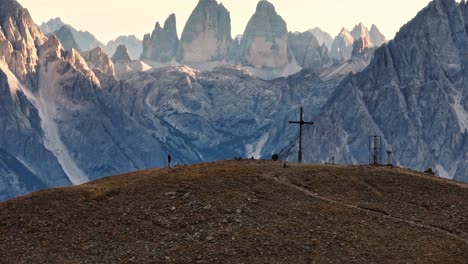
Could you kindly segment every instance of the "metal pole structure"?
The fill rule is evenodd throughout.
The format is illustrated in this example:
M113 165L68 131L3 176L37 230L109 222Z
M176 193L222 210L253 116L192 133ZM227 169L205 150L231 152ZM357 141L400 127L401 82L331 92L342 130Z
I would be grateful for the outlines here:
M300 113L300 125L299 140L299 144L298 159L298 163L302 163L302 136L303 118L303 109L301 106Z
M290 124L298 124L300 125L299 136L299 142L298 159L298 163L302 163L302 126L307 124L308 125L312 125L315 123L311 122L305 122L303 119L303 109L301 106L300 111L300 121L289 121Z

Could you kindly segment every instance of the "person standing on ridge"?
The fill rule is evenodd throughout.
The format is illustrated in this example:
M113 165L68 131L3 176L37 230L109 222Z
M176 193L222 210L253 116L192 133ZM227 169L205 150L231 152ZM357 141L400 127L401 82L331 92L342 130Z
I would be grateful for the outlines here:
M167 157L168 161L168 168L172 167L171 166L171 164L172 156L170 154L170 152Z

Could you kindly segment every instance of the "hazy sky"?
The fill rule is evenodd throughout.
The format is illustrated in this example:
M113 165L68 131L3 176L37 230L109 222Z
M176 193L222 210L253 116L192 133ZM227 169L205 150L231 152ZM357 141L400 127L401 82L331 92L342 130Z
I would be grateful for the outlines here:
M156 21L164 22L168 15L175 12L177 19L178 34L180 35L190 14L198 2L197 0L84 0L18 0L24 7L28 8L35 22L39 24L51 18L60 17L67 23L78 29L91 31L101 42L106 42L120 35L128 35L133 34L141 39L144 34L152 31ZM303 31L317 26L328 32L335 37L343 26L351 30L354 25L362 21L367 25L376 24L388 38L393 38L398 29L416 15L418 11L427 5L431 0L292 0L270 0L275 6L277 11L287 23L289 31ZM254 0L220 0L231 13L232 27L232 35L242 34L248 21L254 12L258 1Z

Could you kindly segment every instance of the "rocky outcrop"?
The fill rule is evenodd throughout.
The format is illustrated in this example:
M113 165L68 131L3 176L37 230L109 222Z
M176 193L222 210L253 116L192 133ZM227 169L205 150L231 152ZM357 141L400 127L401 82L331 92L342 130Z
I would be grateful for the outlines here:
M142 41L135 36L134 35L131 35L127 36L120 36L114 40L109 41L105 47L104 48L105 52L110 55L110 54L114 54L116 50L119 45L124 45L128 48L128 53L132 59L136 59L140 58L141 55L143 50L142 45Z
M198 4L190 16L186 24L182 33L177 54L177 60L184 64L190 64L202 62L216 61L220 61L224 60L232 41L231 32L231 24L230 13L222 4L218 4L216 0L200 0Z
M242 39L240 38L235 38L230 45L225 59L227 61L235 64L238 63L240 54L240 43L239 39Z
M24 9L14 0L5 0L0 2L0 60L5 61L11 71L22 81L26 81L31 73L35 73L38 60L37 51L36 47L42 45L46 39L32 19L28 11Z
M175 59L179 42L176 25L176 16L172 13L167 19L164 24L164 29L160 26L159 22L157 22L154 30L151 35L147 33L144 37L143 44L143 50L141 56L141 60L147 60L165 63Z
M358 44L358 46L363 45L367 48L375 47L374 48L379 47L386 42L386 38L378 29L375 25L372 25L370 32L367 27L362 23L357 24L351 32L343 28L339 35L335 39L332 44L331 55L335 62L344 62L350 59L353 55L354 42L362 40L365 43ZM375 49L368 49L368 51L372 51ZM369 54L371 57L373 55Z
M370 33L367 27L361 22L353 28L353 29L350 33L354 40L358 40L362 38L366 38L370 41L371 41L370 34ZM370 43L373 45L373 43L371 42Z
M311 32L307 31L303 33L289 33L288 38L288 46L297 63L303 68L314 69L318 69L323 66L330 62L328 54L328 49L324 43L320 45L317 40Z
M433 169L438 175L468 182L466 171L468 146L468 96L466 83L468 62L468 34L466 33L468 6L464 1L458 4L455 0L434 0L410 22L401 28L395 39L377 49L370 65L362 72L345 79L322 111L315 126L306 130L305 151L305 159L309 162L323 162L333 155L338 163L365 163L369 161L368 148L368 136L373 135L382 136L384 150L393 149L395 164L420 170Z
M145 71L150 69L151 67L143 62L139 60L132 60L129 55L127 49L125 45L120 45L117 49L112 58L113 63L114 61L115 69L116 73L119 79L125 79L130 73L137 72Z
M343 28L339 34L335 38L332 44L332 47L330 51L331 56L334 60L339 62L348 60L351 57L353 48L354 40L353 36L351 34L347 29Z
M51 19L46 22L43 22L40 27L40 29L43 33L47 35L52 33L56 31L61 28L61 27L67 25L58 17Z
M129 56L128 51L125 45L119 45L116 50L113 56L112 57L112 61L117 62L129 62L131 61L131 57Z
M370 32L370 39L372 43L373 43L375 47L379 47L384 44L387 40L385 36L380 32L376 25L373 24L371 27Z
M95 74L99 80L101 85L105 87L109 87L115 84L117 80L114 65L110 57L105 53L103 49L98 47L90 51L85 51L80 53L86 62L89 68L94 71Z
M0 201L2 201L14 197L26 194L32 190L37 190L42 189L48 186L39 178L19 160L5 150L0 148Z
M105 45L96 39L94 35L87 31L78 30L71 26L65 23L59 18L55 18L48 21L49 22L42 23L40 29L44 34L48 35L58 30L63 26L67 26L71 31L75 40L78 45L79 50L87 51L93 49L97 47L104 47Z
M320 45L325 44L328 49L330 50L333 42L333 40L332 36L328 33L324 31L317 27L313 28L314 29L309 30L315 37L319 43Z
M77 44L69 27L67 26L62 26L61 28L53 33L60 41L65 50L69 50L74 49L79 50L78 44Z
M240 45L240 64L257 67L278 68L283 67L289 63L290 59L288 51L288 33L286 23L277 13L273 5L265 0L263 0L258 3L255 13L249 21L242 38Z

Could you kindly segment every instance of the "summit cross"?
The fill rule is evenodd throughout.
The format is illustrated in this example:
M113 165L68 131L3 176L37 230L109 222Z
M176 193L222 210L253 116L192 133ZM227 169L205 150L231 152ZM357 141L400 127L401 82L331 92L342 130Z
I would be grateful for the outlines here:
M289 121L290 124L298 124L300 125L299 136L299 144L298 159L298 163L302 163L302 129L303 125L312 125L315 123L311 122L305 122L303 119L303 109L301 106L300 111L300 121Z

